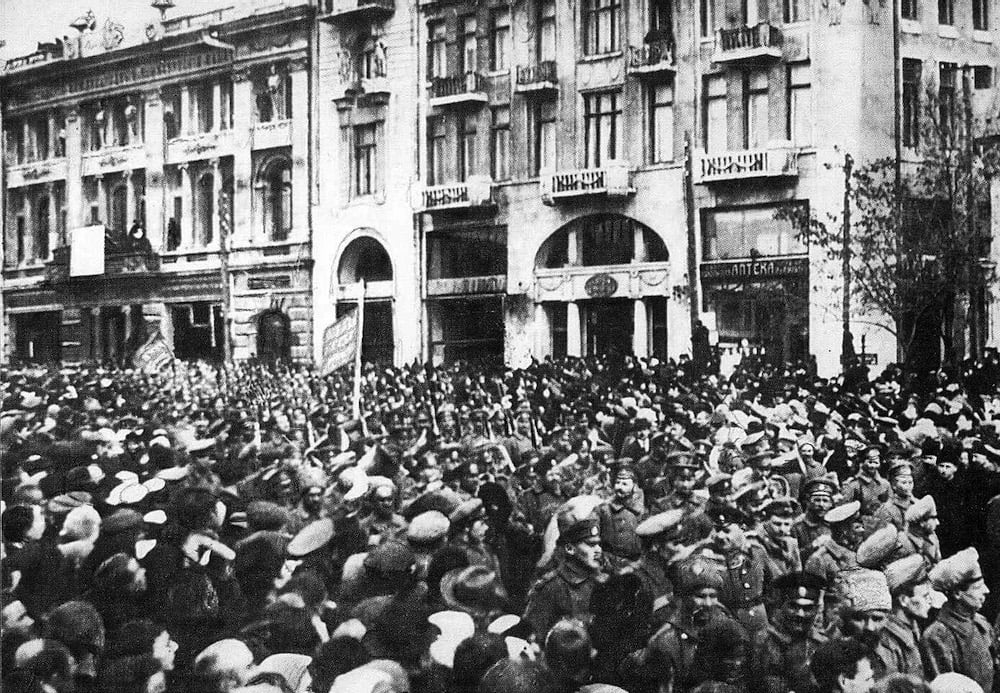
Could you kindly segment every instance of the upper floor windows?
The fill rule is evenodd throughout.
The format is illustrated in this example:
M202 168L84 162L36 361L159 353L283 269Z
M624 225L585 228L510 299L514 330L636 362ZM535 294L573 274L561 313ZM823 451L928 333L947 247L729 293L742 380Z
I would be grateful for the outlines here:
M672 0L650 0L649 9L649 31L663 36L672 35L673 31L673 9Z
M938 23L944 25L954 25L954 0L938 0Z
M972 0L972 10L973 26L974 30L983 31L988 31L990 28L989 16L990 4L990 0Z
M256 111L256 121L262 123L288 119L292 118L292 92L291 75L286 72L279 71L276 65L272 64L265 75L261 76L254 80L254 87Z
M901 134L903 146L914 147L918 146L920 138L920 123L922 68L922 60L905 58L902 61L902 115Z
M793 23L807 21L810 16L809 10L810 4L809 0L783 0L783 21L786 23ZM903 0L904 5L907 0Z
M621 94L615 91L584 94L584 107L586 168L600 167L608 161L618 158L621 145L620 135L621 117Z
M459 71L461 74L475 72L478 68L478 51L477 28L477 19L475 15L467 15L460 18L460 25L461 29L459 58L460 62Z
M141 143L143 134L143 112L141 99L135 95L126 95L82 105L81 110L84 149L88 151L96 151L109 147L126 146Z
M447 33L444 21L435 21L428 24L428 70L430 78L447 76Z
M58 111L48 111L27 116L22 119L8 119L5 129L6 146L5 151L6 157L5 161L9 166L65 156L65 126L63 114Z
M583 0L582 7L582 25L583 31L582 42L584 55L597 55L620 50L620 31L622 7L621 0Z
M787 71L787 139L797 146L806 146L812 144L812 123L813 115L811 95L811 66L809 62L789 64Z
M262 213L263 231L269 241L286 241L292 231L292 170L290 160L284 156L276 156L266 160L259 170L256 185L258 201Z
M537 58L539 62L555 60L556 56L556 13L555 0L537 0L537 19L536 40Z
M918 20L918 10L919 0L901 0L900 9L902 19L914 20L914 21Z
M493 9L490 16L490 70L499 71L507 69L509 65L510 43L511 38L510 23L510 13L508 7Z

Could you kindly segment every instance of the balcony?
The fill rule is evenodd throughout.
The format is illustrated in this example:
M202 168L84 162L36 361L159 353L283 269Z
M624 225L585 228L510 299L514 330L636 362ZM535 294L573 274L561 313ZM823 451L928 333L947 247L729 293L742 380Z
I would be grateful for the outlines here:
M744 26L727 29L717 29L713 61L717 63L729 63L775 59L782 57L782 34L778 28L766 22L761 22L754 26Z
M527 65L521 65L516 68L516 81L514 91L518 93L533 93L554 92L558 91L557 70L557 62L549 60Z
M392 15L395 10L394 0L320 0L318 20L330 23L347 22L359 19L378 20L384 19Z
M434 212L457 209L466 209L491 206L493 202L492 197L492 180L485 176L472 176L466 182L432 186L427 186L420 191L419 199L415 201L415 207L422 211L429 212Z
M46 265L46 277L49 282L58 283L71 281L102 280L110 278L128 276L145 277L160 270L160 258L156 253L124 250L110 247L106 248L104 260L104 273L100 275L90 275L75 277L70 275L70 263L71 247L67 245L55 248L52 253L52 258Z
M552 205L562 199L593 195L603 195L609 197L623 197L634 194L635 190L631 185L631 172L627 162L615 161L598 168L543 173L540 183L542 199L545 204Z
M485 89L486 85L483 77L477 73L470 72L463 75L433 78L430 87L431 92L430 101L431 107L462 104L485 103L489 100Z
M709 154L701 152L697 155L696 178L699 183L708 183L744 179L774 177L796 177L798 173L798 153L795 149L784 147L746 150Z
M661 38L654 40L648 40L643 46L629 46L626 55L626 68L629 74L650 75L676 71L673 40L669 38Z
M144 144L139 143L130 145L107 147L95 151L87 152L82 155L81 173L85 176L95 176L115 172L139 169L145 167L146 157Z

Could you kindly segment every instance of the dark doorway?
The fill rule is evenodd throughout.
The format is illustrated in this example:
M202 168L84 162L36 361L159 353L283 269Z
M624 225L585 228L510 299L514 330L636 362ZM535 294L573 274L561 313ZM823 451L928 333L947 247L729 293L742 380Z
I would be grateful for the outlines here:
M290 358L291 334L289 318L279 310L273 309L260 314L258 318L257 345L257 354L260 359L271 362Z
M603 355L614 356L633 353L633 301L626 299L601 299L588 301L583 305L586 312L586 332L587 338L586 351L587 355Z
M14 338L15 356L19 361L40 363L57 362L60 358L60 340L61 318L60 313L56 311L25 314L16 314L11 316Z
M362 342L362 358L364 362L386 365L392 365L394 356L394 336L392 320L392 300L367 300L365 304L364 320ZM356 303L350 302L339 302L337 306L337 318L339 319L356 307Z
M171 306L174 334L174 353L178 359L196 359L221 360L222 356L224 323L219 305L206 302L196 302Z

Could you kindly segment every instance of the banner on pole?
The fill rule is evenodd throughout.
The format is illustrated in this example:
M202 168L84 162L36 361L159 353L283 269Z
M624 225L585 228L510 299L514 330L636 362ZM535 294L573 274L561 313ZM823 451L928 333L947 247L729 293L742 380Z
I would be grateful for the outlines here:
M350 364L355 360L360 345L359 332L359 310L355 308L325 329L324 333L322 351L322 374L325 375L337 369Z
M147 342L137 349L133 357L133 363L136 369L148 374L161 372L174 361L174 356L172 351L161 333L157 331Z

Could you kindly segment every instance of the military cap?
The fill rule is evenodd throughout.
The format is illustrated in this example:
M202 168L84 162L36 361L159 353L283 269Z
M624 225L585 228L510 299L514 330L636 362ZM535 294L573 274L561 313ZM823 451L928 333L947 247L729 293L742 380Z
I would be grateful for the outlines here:
M326 546L334 538L334 523L329 517L312 522L304 527L291 539L286 548L286 553L293 558L303 557Z
M927 566L924 557L918 552L889 563L884 569L890 593L894 594L902 588L918 584L927 579Z
M915 501L906 511L904 516L907 523L918 523L937 516L937 512L936 503L933 497L929 495L925 496Z
M742 509L730 504L724 504L712 512L706 515L716 528L721 527L731 524L748 524L751 519Z
M356 500L365 496L370 489L369 479L367 475L361 467L355 466L344 470L339 476L339 480L351 484L349 489L342 498L346 501Z
M166 481L176 481L185 477L188 473L188 469L186 465L181 466L175 466L162 469L156 473L155 477Z
M709 588L721 590L725 581L719 563L703 556L694 556L681 563L677 569L677 589L680 594L690 595L702 589Z
M796 571L779 576L770 584L783 601L796 600L794 601L807 600L813 602L818 602L826 586L822 578L811 573Z
M55 515L61 515L66 514L75 508L92 504L92 499L91 494L84 491L72 491L70 492L56 496L48 501L46 508L49 513Z
M861 506L860 501L854 501L834 507L824 515L824 521L831 525L840 524L851 520L859 514Z
M864 568L881 570L885 562L896 550L899 531L894 525L888 524L869 535L858 547L856 552L858 564Z
M422 544L432 543L446 536L450 528L449 518L437 510L430 510L419 514L409 523L406 533L406 539L412 543Z
M929 576L935 588L946 593L962 588L982 578L982 573L979 563L979 553L974 547L969 547L942 560L931 569Z
M249 503L246 509L247 522L251 531L262 530L269 530L276 531L288 523L290 518L287 511L281 506L274 502L262 500L257 500Z
M911 464L908 460L898 459L888 468L887 477L890 481L896 477L902 475L913 475L913 469Z
M666 455L666 461L668 469L701 469L700 465L694 462L694 456L692 452L683 450L676 450Z
M794 499L785 497L780 497L769 500L765 503L761 509L765 516L775 516L785 518L792 518L799 514L799 505Z
M631 478L634 482L638 479L637 474L634 468L631 464L631 459L625 458L619 460L616 468L614 477L615 479L622 478Z
M714 490L719 487L727 488L731 488L732 474L721 472L711 475L706 482L706 488L710 490Z
M395 540L391 540L381 544L370 551L363 562L365 568L380 574L393 573L403 573L412 569L416 562L415 554L406 544Z
M678 530L685 515L684 510L679 508L665 511L652 516L639 523L635 530L636 535L643 537L654 537L668 532L674 530Z
M844 571L840 574L839 589L840 595L844 603L855 611L863 612L880 610L888 612L892 608L890 592L885 574L880 570L863 569Z
M452 527L457 527L470 522L485 515L485 510L483 500L477 497L464 501L450 513L448 519Z
M808 497L815 495L823 495L831 497L835 494L839 487L835 476L824 475L810 479L804 484L803 491L803 496Z
M762 430L757 432L749 434L740 441L740 447L745 448L756 444L765 438L765 434Z
M599 521L597 517L588 517L581 519L560 517L558 520L559 540L561 543L568 544L577 543L589 538L599 536Z
M144 525L143 517L139 512L128 508L118 510L102 520L101 533L108 536L121 533L140 528Z

